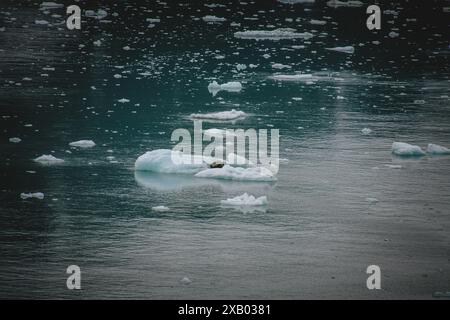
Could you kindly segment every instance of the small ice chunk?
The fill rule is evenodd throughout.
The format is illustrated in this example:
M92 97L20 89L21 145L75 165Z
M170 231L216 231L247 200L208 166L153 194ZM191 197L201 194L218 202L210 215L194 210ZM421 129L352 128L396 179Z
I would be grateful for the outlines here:
M125 98L122 98L117 101L120 103L126 103L130 102L130 100Z
M369 197L365 199L366 201L373 204L378 202L380 201L376 198L373 198Z
M20 143L22 140L20 138L16 137L13 137L9 139L9 142L14 143Z
M443 155L450 154L450 149L447 148L436 144L431 144L430 142L427 147L427 153L437 155Z
M40 25L48 25L49 23L48 21L44 20L35 20L35 24Z
M60 8L64 7L64 4L60 4L53 2L43 2L40 4L41 10L46 10Z
M191 114L190 117L195 119L212 120L217 120L221 121L234 120L245 117L249 115L244 112L233 109L230 111L225 111L212 113L200 114Z
M252 30L236 32L234 33L234 37L242 39L265 40L275 40L290 39L295 39L299 38L308 39L312 38L314 35L308 32L302 33L298 33L295 29L289 28L280 28L273 30Z
M40 200L44 199L44 194L40 192L35 192L37 193L21 193L20 195L21 199L25 199L32 198L40 199Z
M202 18L203 21L208 22L222 22L226 21L226 18L219 17L211 15L207 15Z
M364 135L368 135L372 133L372 130L369 128L363 128L361 131L362 134Z
M168 207L164 206L160 205L162 206L158 206L152 207L153 212L154 211L161 212L165 212L171 210Z
M94 141L90 140L80 140L78 141L77 141L69 143L69 145L73 147L86 148L90 148L95 146L96 145Z
M188 277L184 277L179 281L183 284L190 284L192 282Z
M394 142L392 145L392 153L399 156L421 156L425 155L425 153L419 146L413 145L407 143L399 142Z
M343 46L345 47L340 47L326 48L326 50L334 51L339 52L350 54L353 54L355 50L353 46Z
M229 82L222 84L220 84L216 81L214 81L208 85L208 91L213 94L214 97L219 91L225 90L223 91L234 92L240 92L242 89L242 85L241 83L236 81Z
M244 193L243 195L232 198L228 198L227 200L221 200L221 204L223 205L240 206L258 206L267 205L267 198L266 196L262 196L257 198L255 196Z
M42 155L42 156L35 158L34 161L43 164L49 164L47 165L55 164L59 164L63 162L64 162L64 160L57 158L52 155Z

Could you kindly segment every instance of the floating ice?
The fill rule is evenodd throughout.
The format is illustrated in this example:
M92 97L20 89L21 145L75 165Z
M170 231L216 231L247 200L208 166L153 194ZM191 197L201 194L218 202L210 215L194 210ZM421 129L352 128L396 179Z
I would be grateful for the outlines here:
M135 170L140 171L149 171L163 173L194 174L208 168L207 163L200 159L199 164L198 164L193 161L179 161L183 163L175 163L172 159L172 152L178 152L173 150L165 149L160 149L156 150L150 151L142 155L136 160L135 165ZM182 160L183 159L190 160L191 158L187 155L182 155L180 151L176 156L180 156Z
M168 207L164 206L154 206L156 207L152 207L153 212L154 211L161 212L165 212L171 210Z
M352 46L343 46L345 47L340 47L326 48L326 50L334 51L339 52L350 54L353 54L354 52L354 47Z
M232 81L234 82L229 82L222 84L218 84L217 81L214 81L208 85L208 91L214 95L214 96L220 91L225 90L223 91L236 92L240 92L242 89L242 85L240 82Z
M437 155L443 155L450 154L450 149L447 148L439 145L429 143L427 147L427 153Z
M44 194L40 192L35 192L37 193L21 193L20 195L21 199L25 199L32 198L40 199L40 200L44 199Z
M247 168L237 167L233 167L229 165L226 165L222 168L215 168L207 169L199 172L194 176L201 178L213 178L235 180L258 181L275 181L276 178L272 171L264 167L253 167Z
M314 76L311 74L298 74L290 75L284 74L280 74L278 75L274 75L270 77L271 79L281 81L310 81L314 79Z
M202 18L203 21L208 22L222 22L226 21L226 18L219 17L210 15L207 15Z
M313 34L309 33L310 32L300 33L296 32L296 30L291 28L281 28L273 30L255 30L243 31L234 33L234 37L242 39L266 40L296 39L297 38L308 39L313 37Z
M20 143L22 140L20 138L16 137L13 137L9 139L9 142L14 143Z
M130 100L125 98L122 98L117 101L120 103L126 103L130 102Z
M40 9L43 10L48 10L53 9L60 8L64 7L64 4L60 4L53 2L44 2L40 4Z
M34 161L43 164L47 164L49 165L54 164L58 164L64 162L64 160L57 158L51 155L43 155L39 157L34 159Z
M363 128L361 131L362 134L364 135L368 135L372 133L372 130L369 128Z
M77 141L69 143L69 145L73 147L86 148L90 148L95 146L96 145L94 141L90 140L80 140L78 141Z
M318 20L312 19L310 20L310 24L315 25L324 25L328 22L322 20Z
M378 202L380 201L376 198L373 198L369 197L365 199L366 201L373 204Z
M190 117L194 119L210 120L214 120L225 121L234 120L248 116L249 115L244 112L233 109L230 111L225 111L213 113L199 114L191 114Z
M272 64L272 68L275 69L286 69L284 68L290 69L291 67L291 66L278 63L274 63L276 64Z
M289 4L306 3L313 3L316 1L314 0L277 0L280 2L285 4Z
M327 2L327 5L331 7L342 7L340 6L347 7L359 7L363 5L365 5L360 1L352 1L354 0L346 1L335 0L331 0Z
M267 198L266 196L262 196L257 198L252 195L250 195L246 193L245 193L240 196L235 197L233 198L229 198L226 200L221 200L221 204L223 205L232 206L260 206L267 205Z
M418 146L413 145L401 142L394 142L392 145L392 153L399 156L421 156L425 155L425 152Z
M192 282L188 277L184 277L179 281L183 284L190 284Z
M48 25L49 23L48 21L44 20L35 20L35 24L40 25Z
M106 11L101 9L98 9L96 13L94 10L86 10L85 12L85 16L87 17L94 18L100 20L104 18L108 15Z

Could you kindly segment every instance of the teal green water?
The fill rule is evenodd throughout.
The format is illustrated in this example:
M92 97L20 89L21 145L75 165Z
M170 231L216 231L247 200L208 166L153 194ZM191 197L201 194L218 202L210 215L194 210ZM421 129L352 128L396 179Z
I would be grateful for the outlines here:
M382 10L395 10L399 15L384 14L382 31L375 33L365 29L365 8L330 8L321 1L312 5L287 5L271 1L245 4L224 3L225 7L209 8L203 5L174 2L139 4L128 1L107 5L93 1L81 8L104 8L109 15L101 21L83 18L82 31L66 31L63 20L64 10L56 9L45 15L33 1L2 2L0 12L0 70L0 298L288 298L430 298L435 291L449 291L450 156L401 159L391 155L391 142L402 141L425 147L429 142L450 147L449 14L442 11L445 2L433 1L425 8L392 3ZM134 161L148 150L173 147L169 137L176 128L194 129L189 114L232 110L241 110L252 115L235 123L203 123L204 128L280 129L280 158L284 158L275 183L242 182L134 172ZM276 27L314 33L314 38L265 41L235 39L233 32ZM246 193L269 198L267 208L222 208L219 201ZM373 264L382 267L382 291L366 290L366 267ZM213 97L206 88L211 81L240 81L244 88L238 93L222 91ZM66 289L66 268L73 263L82 269L82 291ZM314 73L320 78L313 83L273 81L269 77L275 74ZM62 165L43 166L31 161L42 154L51 154L66 161ZM69 142L91 138L97 145L90 149L73 149ZM326 51L326 47L354 45L355 54ZM208 24L200 19L207 14L228 18L224 23ZM46 198L21 200L21 192L43 192ZM324 26L308 24L311 19L328 21ZM166 212L152 211L152 206L169 206ZM274 63L289 65L290 69L272 69ZM161 18L152 28L146 18ZM51 25L36 25L35 20L46 19ZM393 30L401 34L397 39L387 36ZM8 142L11 137L20 137L21 143ZM179 282L184 276L191 280L190 285ZM362 135L363 128L371 128L372 134ZM236 65L245 64L247 69L238 71ZM419 12L434 14L431 20Z

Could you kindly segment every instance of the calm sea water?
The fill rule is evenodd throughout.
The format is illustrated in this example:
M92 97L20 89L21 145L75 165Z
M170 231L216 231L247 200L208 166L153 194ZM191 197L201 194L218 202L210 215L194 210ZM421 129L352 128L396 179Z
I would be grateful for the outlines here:
M429 142L450 147L449 13L442 12L446 1L430 1L421 5L393 1L383 5L382 29L375 33L365 27L365 6L357 8L330 8L323 2L290 5L273 1L244 3L215 1L216 7L177 1L128 1L79 3L82 9L105 9L109 15L103 19L82 18L82 30L69 31L65 28L65 9L39 10L39 1L0 1L0 298L325 298L431 298L435 291L450 291L449 211L450 207L450 156L402 159L391 155L391 143L398 140L426 147ZM280 157L284 159L275 183L251 183L134 172L135 158L149 150L173 147L169 137L175 128L193 129L189 114L232 110L242 110L252 115L234 123L203 123L204 128L280 129ZM270 30L276 28L291 28L316 35L309 40L297 39L262 41L235 39L234 32L246 30ZM268 207L258 209L224 208L219 201L246 193L268 197ZM211 81L240 81L244 87L240 93L222 92L213 97L206 88ZM291 74L314 73L321 79L311 84L303 82L278 82L268 78L275 73ZM366 267L373 264L382 267L382 291L366 289ZM66 289L66 268L74 263L82 270L82 291ZM62 165L42 166L32 161L41 154L51 154L66 161ZM73 149L67 144L80 139L93 139L97 145L92 149ZM353 45L355 54L328 51L324 48ZM19 198L22 192L44 192L44 200ZM223 23L207 23L200 19L208 14L228 19ZM152 207L162 205L171 208L166 212L153 212ZM271 68L274 62L290 66L282 70ZM310 25L310 19L327 21L326 25ZM20 137L21 143L8 142L11 137ZM190 285L179 282L184 276L191 280ZM363 128L371 128L372 134L362 135ZM237 70L237 64L246 64L247 70ZM49 24L36 24L34 20L46 20Z

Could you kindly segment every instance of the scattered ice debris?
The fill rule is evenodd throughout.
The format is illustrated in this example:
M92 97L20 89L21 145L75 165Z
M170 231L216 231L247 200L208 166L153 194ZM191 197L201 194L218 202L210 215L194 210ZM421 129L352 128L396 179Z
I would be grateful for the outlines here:
M394 142L392 145L392 153L399 156L421 156L425 155L425 152L418 146L412 145L407 143L399 142Z
M361 131L362 134L364 135L368 135L372 133L372 130L369 128L363 128Z
M40 200L44 199L44 194L40 192L35 192L37 193L21 193L20 195L21 199L25 199L32 198L40 199Z
M345 47L340 47L326 48L326 50L334 51L339 52L350 54L353 54L355 49L354 48L353 46L343 46Z
M86 148L90 148L95 146L96 145L94 141L90 140L80 140L78 141L77 141L69 143L69 145L73 147Z
M264 167L252 167L248 168L238 167L233 167L229 165L226 165L221 168L215 168L207 169L199 172L194 176L201 178L214 178L231 180L260 181L275 181L276 177L272 171Z
M42 155L42 156L35 158L34 161L43 164L49 164L47 165L55 164L59 164L63 162L64 162L64 160L57 158L52 155Z
M236 67L237 70L239 71L247 69L247 66L244 64L238 64Z
M130 100L125 98L122 98L117 101L120 103L126 103L130 102Z
M242 31L234 33L234 37L242 39L265 40L270 40L293 39L300 38L305 39L309 39L313 37L313 34L309 33L310 32L298 33L295 29L289 28L280 28L273 30L256 30Z
M183 284L190 284L192 282L188 277L184 277L179 281Z
M429 143L427 147L427 153L435 155L446 155L450 154L450 149L447 148L439 145Z
M40 10L48 10L53 9L60 8L64 7L64 4L60 4L53 2L42 2L40 5Z
M235 197L233 198L229 198L226 200L221 200L221 204L223 205L234 206L260 206L267 205L267 198L266 196L262 196L257 198L255 196L245 193L240 196Z
M160 205L162 206L158 206L152 207L153 212L154 211L161 212L165 212L171 210L168 207L164 206Z
M11 137L13 138L9 138L9 142L14 143L20 143L22 140L20 138L16 137Z
M210 120L214 120L225 121L234 120L248 116L248 114L242 111L238 111L238 110L233 109L230 111L225 111L212 113L200 114L191 114L190 117L194 119Z
M212 15L207 15L202 18L203 21L208 22L222 22L226 21L226 18L214 16Z
M214 97L219 91L225 90L223 91L234 92L240 92L242 89L242 85L240 82L232 81L234 82L229 82L222 84L218 84L217 81L214 81L208 85L208 91L213 94Z

